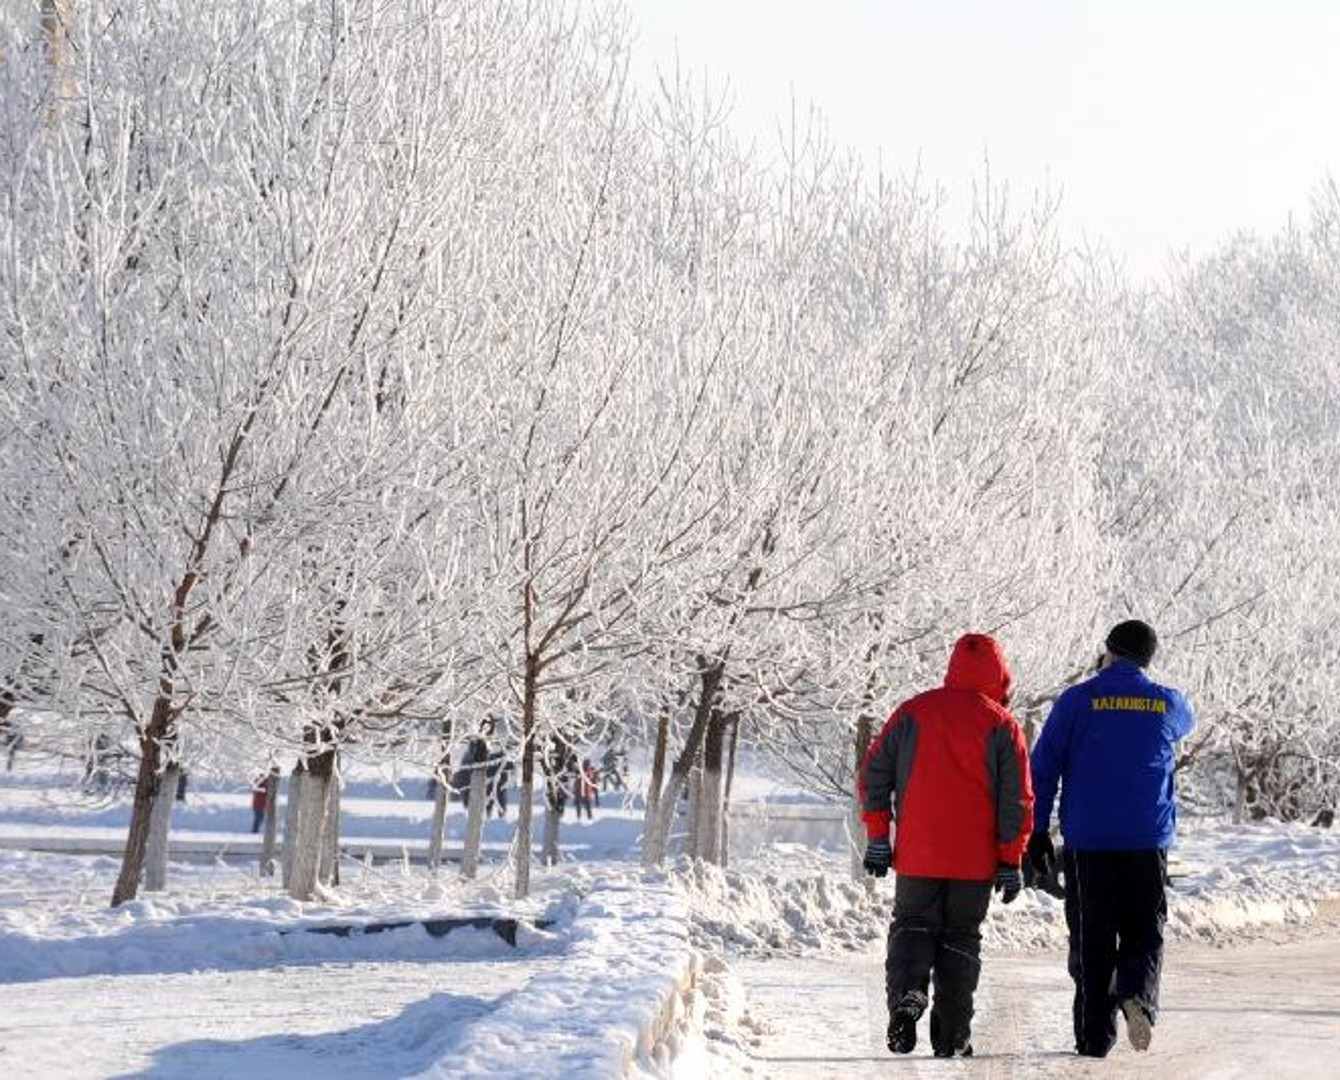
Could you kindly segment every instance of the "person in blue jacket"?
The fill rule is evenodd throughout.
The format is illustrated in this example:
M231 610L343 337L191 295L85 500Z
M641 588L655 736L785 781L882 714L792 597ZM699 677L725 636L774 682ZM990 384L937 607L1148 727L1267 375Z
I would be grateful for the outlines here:
M1157 634L1147 623L1135 620L1120 623L1108 634L1098 674L1064 691L1056 701L1030 756L1036 798L1034 831L1027 849L1032 872L1045 879L1056 857L1048 828L1059 785L1066 917L1069 934L1069 972L1075 984L1074 1023L1076 1049L1083 1056L1105 1057L1117 1040L1116 1012L1124 1014L1128 1038L1135 1050L1148 1050L1157 1013L1166 908L1167 851L1175 835L1177 813L1174 786L1175 748L1194 726L1193 712L1182 692L1153 681L1145 672L1157 649Z

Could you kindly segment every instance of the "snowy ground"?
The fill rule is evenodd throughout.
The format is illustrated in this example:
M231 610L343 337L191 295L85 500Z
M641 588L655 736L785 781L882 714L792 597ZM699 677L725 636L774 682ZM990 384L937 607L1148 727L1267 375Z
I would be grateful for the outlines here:
M923 1020L920 1045L910 1057L895 1059L884 1046L885 1012L881 958L875 951L856 958L792 958L741 962L733 969L748 995L751 1019L747 1030L737 1024L731 1034L740 1049L730 1057L715 1056L715 1074L796 1078L849 1075L1022 1077L1091 1076L1320 1078L1333 1075L1340 1046L1340 926L1332 923L1325 934L1286 944L1254 942L1227 949L1187 942L1174 942L1167 957L1161 1017L1151 1052L1137 1055L1122 1038L1106 1062L1085 1062L1073 1055L1070 1028L1071 989L1063 953L988 953L977 1001L973 1060L946 1062L931 1059Z
M213 1077L328 1076L372 1077L549 1076L554 1066L598 1076L665 1071L683 1025L678 996L687 989L695 963L682 900L668 884L628 867L581 867L537 876L533 899L517 905L492 884L434 880L418 868L389 875L367 870L323 904L298 904L232 866L175 866L171 892L108 910L105 898L118 866L113 859L0 852L0 1076L101 1077L124 1075ZM460 928L435 938L419 923L363 933L358 928L446 915L520 917L515 946L488 929ZM334 926L355 928L346 937L316 931Z
M111 910L106 907L120 859L41 850L103 836L123 840L128 808L82 798L70 790L73 780L33 764L0 781L0 1076L316 1076L547 1076L557 1062L573 1072L612 1076L630 1069L666 1073L686 1018L677 1003L695 965L682 901L668 885L644 877L626 857L640 831L640 811L620 800L577 828L569 816L562 870L536 873L531 899L516 903L503 859L515 821L489 823L496 836L479 881L464 883L450 866L435 875L406 858L389 864L344 858L341 886L316 903L295 903L248 858L249 792L198 786L174 814L174 839L191 838L219 852L213 862L172 862L168 890ZM407 849L425 844L431 807L421 781L396 787L362 778L345 789L344 833ZM436 938L417 924L369 933L357 928L426 919L486 917L520 920L514 948L490 929L461 928ZM459 839L464 815L453 805L448 834ZM347 937L311 931L354 927Z
M851 1074L1033 1076L1315 1077L1332 1075L1340 1046L1340 861L1340 834L1308 827L1201 820L1186 823L1176 859L1178 876L1170 893L1169 945L1163 1013L1153 1054L1137 1055L1123 1044L1106 1063L1086 1065L1073 1056L1070 1029L1071 984L1066 972L1064 914L1060 901L1028 890L1011 906L993 902L984 930L986 958L974 1042L979 1055L971 1062L931 1062L925 1045L911 1059L894 1059L884 1044L883 944L892 896L892 882L844 880L845 859L783 845L734 870L684 866L676 871L695 905L694 942L705 952L726 959L703 973L702 1038L685 1060L691 1071L722 1077L825 1077Z
M0 778L0 1076L58 1077L485 1076L617 1075L822 1076L937 1067L894 1061L883 1047L882 948L892 883L849 880L840 809L816 804L759 773L747 774L737 790L755 806L731 824L733 837L787 836L721 870L679 862L661 876L644 876L635 865L641 813L635 800L604 806L593 823L564 820L564 867L537 875L532 899L516 904L502 860L514 822L492 822L483 875L466 884L449 867L434 877L407 857L391 863L344 859L341 887L318 903L297 904L255 870L246 790L198 785L174 817L174 836L193 836L225 858L172 865L168 892L107 909L117 858L33 851L62 838L123 835L126 807L69 798L70 779L33 766ZM1174 1070L1186 1076L1248 1075L1269 1059L1277 1076L1310 1075L1340 1052L1340 933L1329 898L1340 897L1340 836L1333 831L1202 819L1184 823L1171 906L1167 1011L1152 1055L1138 1058L1125 1049L1103 1068L1118 1074ZM1021 1076L1084 1073L1068 1054L1069 984L1063 967L1064 924L1059 901L1029 892L1008 909L994 904L985 931L989 955L977 1031L978 1062L937 1068ZM418 779L394 784L357 776L343 797L344 833L411 853L425 841L430 808ZM308 929L444 917L507 917L522 921L515 948L487 929L459 929L436 939L417 926L338 938ZM462 816L454 806L448 840L461 836Z
M238 970L145 975L107 975L50 979L28 985L0 987L0 1065L8 1076L89 1078L128 1075L163 1078L252 1077L323 1078L404 1076L424 1070L449 1050L469 1026L498 1005L503 996L522 987L531 974L562 962L557 958L526 962L456 960L447 967L437 961L371 962L344 961Z

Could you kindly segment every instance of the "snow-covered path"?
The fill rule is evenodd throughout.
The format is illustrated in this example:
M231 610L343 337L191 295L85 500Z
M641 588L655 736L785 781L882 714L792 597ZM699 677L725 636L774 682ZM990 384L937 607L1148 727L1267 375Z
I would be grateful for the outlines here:
M560 961L542 958L526 964L498 962L324 964L243 971L85 977L0 986L0 1076L66 1079L123 1076L238 1080L401 1077L424 1069L471 1023L540 970Z
M1340 1053L1340 927L1333 920L1324 932L1286 944L1259 942L1223 948L1172 943L1166 963L1162 1012L1151 1052L1139 1056L1126 1045L1123 1031L1117 1048L1106 1062L1083 1062L1071 1053L1070 1016L1071 990L1062 954L988 956L985 966L974 1030L975 1061L932 1061L923 1019L920 1045L910 1058L894 1058L884 1046L885 1012L881 958L874 954L836 958L736 962L732 967L748 991L750 1012L768 1028L751 1057L759 1076L808 1078L850 1075L1016 1077L1059 1076L1121 1076L1282 1078L1335 1076Z

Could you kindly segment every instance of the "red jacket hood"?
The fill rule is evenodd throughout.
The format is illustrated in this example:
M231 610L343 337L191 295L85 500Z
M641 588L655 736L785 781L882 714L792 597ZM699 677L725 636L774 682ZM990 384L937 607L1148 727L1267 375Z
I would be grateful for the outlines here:
M1012 678L1000 646L992 637L982 634L970 633L964 635L956 642L949 663L944 685L949 689L975 691L1002 705L1007 705Z

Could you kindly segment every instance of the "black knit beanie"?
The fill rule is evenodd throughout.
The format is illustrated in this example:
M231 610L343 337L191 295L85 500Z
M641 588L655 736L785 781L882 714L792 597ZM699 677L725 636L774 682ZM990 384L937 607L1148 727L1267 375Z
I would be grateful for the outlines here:
M1156 652L1158 644L1157 635L1151 626L1141 620L1130 620L1119 623L1110 630L1105 642L1106 649L1115 656L1133 661L1142 668L1147 667Z

